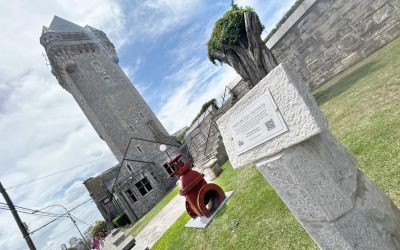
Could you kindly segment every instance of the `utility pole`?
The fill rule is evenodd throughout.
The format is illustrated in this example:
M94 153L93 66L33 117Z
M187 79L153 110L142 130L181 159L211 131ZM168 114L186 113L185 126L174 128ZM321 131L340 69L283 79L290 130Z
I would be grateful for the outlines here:
M89 247L90 249L90 245L83 234L81 232L79 228L76 223L76 222L72 217L68 210L67 211L67 212L71 220L75 226L81 236L83 241L84 241L88 248Z
M34 213L50 207L62 207L66 212L66 213L73 223L86 245L86 246L90 248L90 244L89 243L84 236L77 225L75 220L74 220L72 215L71 215L70 211L74 210L73 209L69 210L64 206L59 204L54 204L56 205L50 205L39 210L34 211L32 214L34 214Z
M0 191L4 198L10 210L13 215L16 222L27 243L30 250L36 250L36 248L33 242L30 237L29 233L27 231L16 210L14 205L3 186L1 182L0 183Z

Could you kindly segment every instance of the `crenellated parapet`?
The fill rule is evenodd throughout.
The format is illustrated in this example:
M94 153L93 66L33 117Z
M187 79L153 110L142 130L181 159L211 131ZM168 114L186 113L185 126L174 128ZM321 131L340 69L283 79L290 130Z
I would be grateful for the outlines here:
M74 58L78 56L96 56L96 54L102 53L116 63L120 62L119 61L115 48L104 32L101 31L87 25L79 30L75 30L72 32L58 32L44 26L42 32L40 39L40 42L45 49L49 61L52 68L52 74L55 75L61 86L65 89L70 92L70 81L68 75L76 70L77 66Z

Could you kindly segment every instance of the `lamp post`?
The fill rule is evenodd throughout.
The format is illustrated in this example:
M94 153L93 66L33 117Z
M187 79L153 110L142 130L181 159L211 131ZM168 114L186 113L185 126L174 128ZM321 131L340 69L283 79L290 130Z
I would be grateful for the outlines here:
M56 205L50 205L41 209L37 210L31 213L34 214L36 212L38 212L44 209L52 207L62 207L66 212L66 213L73 223L77 230L81 236L86 245L90 248L90 244L87 242L86 238L85 238L76 224L76 221L75 221L70 213L66 207L62 205L54 204Z
M159 148L160 150L161 151L166 153L169 158L170 160L171 158L167 151L167 146L165 144L161 144Z

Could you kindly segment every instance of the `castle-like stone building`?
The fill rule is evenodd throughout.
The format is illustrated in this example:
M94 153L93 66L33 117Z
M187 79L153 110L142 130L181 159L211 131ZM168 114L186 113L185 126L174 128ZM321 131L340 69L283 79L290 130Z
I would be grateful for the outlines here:
M48 28L44 27L39 41L44 47L54 75L57 79L60 85L72 95L98 134L107 144L120 163L108 170L95 177L87 179L84 183L104 218L109 221L122 213L126 213L132 222L136 221L155 205L176 184L176 179L168 177L172 170L166 163L168 159L167 155L159 150L160 144L167 144L170 155L176 153L179 149L174 137L170 136L150 108L122 70L118 64L118 59L114 46L107 37L105 33L90 26L82 27L56 16Z

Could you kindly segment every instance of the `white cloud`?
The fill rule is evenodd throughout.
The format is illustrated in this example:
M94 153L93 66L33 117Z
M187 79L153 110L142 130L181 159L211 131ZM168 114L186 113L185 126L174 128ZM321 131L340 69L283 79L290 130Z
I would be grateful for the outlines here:
M124 43L120 30L124 25L122 13L118 4L112 1L44 1L40 2L27 1L8 2L0 1L1 16L0 22L5 39L0 40L3 62L0 66L0 129L2 137L0 148L2 153L0 171L2 184L7 187L21 183L111 154L110 150L97 135L70 94L61 88L47 66L41 54L43 50L39 42L42 25L48 26L55 14L82 25L89 24L105 31L118 46ZM70 208L90 197L82 184L84 179L111 167L116 161L114 156L103 160L56 175L37 182L9 190L9 193L16 205L33 208L40 208L52 204L62 204ZM68 240L70 236L79 235L70 221L64 220L60 223L54 223L34 234L33 239L39 250L54 241L55 247ZM0 221L9 227L0 227L0 249L26 249L26 245L9 211L0 210ZM93 221L101 216L92 202L84 206L84 210L75 210L87 220ZM51 219L21 214L21 218L33 229L44 224ZM60 213L61 211L51 208L50 212Z
M120 8L116 2L110 0L68 1L40 1L40 2L25 0L11 2L0 1L0 8L3 12L0 16L0 22L4 39L0 39L0 48L2 48L2 58L3 62L0 66L0 82L6 82L15 78L28 71L39 71L47 73L50 71L45 67L45 62L42 54L43 50L39 42L39 38L42 26L48 26L55 14L81 25L89 24L105 31L119 47L126 41L121 30L124 26L124 17Z
M226 85L238 75L229 67L225 66L220 68L207 61L201 62L194 60L190 63L189 63L179 71L168 77L168 78L181 83L174 88L169 93L165 93L166 97L166 101L162 105L162 107L157 115L169 132L174 132L185 126L189 125L200 109L205 102L213 98L217 98L223 91Z
M284 1L278 0L271 0L267 1L257 0L237 0L236 3L240 6L249 6L254 8L262 22L265 27L262 37L266 36L272 28L274 28L277 23L295 2L295 0L288 0Z
M189 124L199 111L203 103L213 98L217 98L222 93L225 86L234 79L237 75L230 67L226 66L220 68L216 67L207 61L200 62L192 59L191 55L196 48L202 48L206 51L206 44L214 24L214 20L211 20L203 30L195 26L187 30L182 37L182 42L173 50L168 52L175 55L175 64L185 61L183 68L168 78L175 82L174 88L167 93L164 92L160 110L157 115L169 132L173 132ZM264 32L269 32L280 19L283 15L293 4L294 0L287 1L283 4L278 0L269 1L266 5L264 1L254 0L239 0L235 2L240 6L249 6L255 9L266 28ZM193 39L192 33L201 31L194 41L188 42ZM272 9L278 9L271 17L270 14Z
M129 37L131 43L138 41L144 41L148 42L152 41L156 42L159 37L188 23L187 22L200 13L201 8L205 3L200 0L193 0L189 1L181 0L154 0L150 1L135 1L135 3L127 7L126 12L130 14L126 24L129 29L125 35Z

